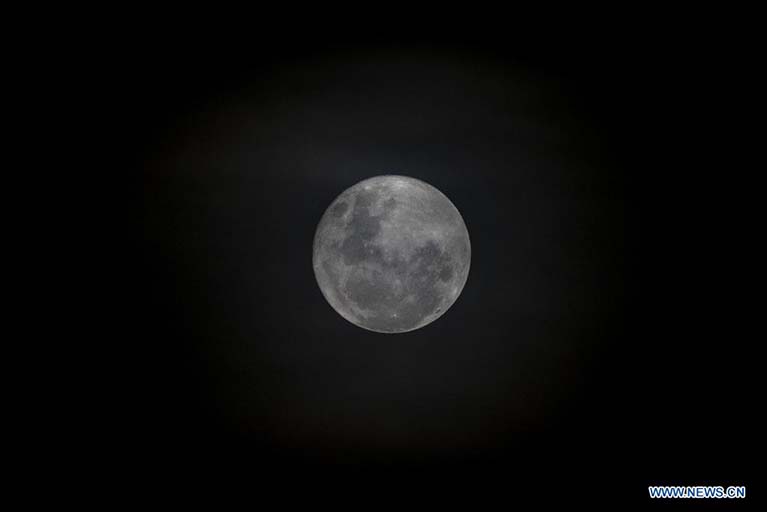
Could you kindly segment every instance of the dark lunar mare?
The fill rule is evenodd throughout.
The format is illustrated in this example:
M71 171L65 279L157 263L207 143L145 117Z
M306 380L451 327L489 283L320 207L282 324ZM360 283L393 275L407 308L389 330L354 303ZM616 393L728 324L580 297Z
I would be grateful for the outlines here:
M352 230L339 248L339 252L347 265L354 265L366 260L374 259L383 261L382 249L372 244L374 238L380 233L382 216L371 216L369 209L377 197L377 193L373 191L361 191L357 195L352 217L348 224Z

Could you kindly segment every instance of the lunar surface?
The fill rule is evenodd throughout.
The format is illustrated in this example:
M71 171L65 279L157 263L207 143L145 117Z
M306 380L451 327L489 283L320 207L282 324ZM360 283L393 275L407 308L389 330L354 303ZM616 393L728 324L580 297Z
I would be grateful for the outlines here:
M420 328L439 318L455 301L463 289L469 273L471 250L467 229L459 212L448 198L429 184L409 177L388 175L367 179L349 188L333 201L323 216L316 230L313 252L314 272L321 291L331 306L345 319L362 328L383 333L402 333Z

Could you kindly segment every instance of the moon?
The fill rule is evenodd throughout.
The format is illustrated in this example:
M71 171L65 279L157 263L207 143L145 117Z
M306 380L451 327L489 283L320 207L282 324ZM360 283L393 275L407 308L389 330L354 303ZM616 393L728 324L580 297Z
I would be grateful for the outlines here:
M468 230L458 210L448 198L433 186L413 178L394 175L383 175L364 180L347 189L332 202L321 219L315 233L313 249L313 264L316 280L326 300L343 318L362 328L381 333L403 333L424 327L443 315L454 303L464 288L470 268L471 250Z

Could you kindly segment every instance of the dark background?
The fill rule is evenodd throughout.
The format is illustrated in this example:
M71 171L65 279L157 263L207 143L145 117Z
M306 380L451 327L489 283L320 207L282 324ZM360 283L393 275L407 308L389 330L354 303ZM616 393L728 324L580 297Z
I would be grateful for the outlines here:
M284 488L288 496L364 488L374 497L434 488L440 497L494 495L511 502L524 495L598 501L583 485L610 484L601 491L626 503L647 503L647 484L748 484L753 442L749 335L740 331L737 316L748 314L731 286L737 275L737 228L727 220L737 202L724 161L727 137L719 116L730 97L715 86L728 60L704 40L623 34L618 27L613 34L560 33L560 37L474 38L472 43L426 39L331 43L320 37L228 39L223 28L208 36L171 36L123 45L114 56L120 63L113 112L125 143L124 162L140 179L139 248L132 299L136 312L125 347L140 360L129 386L133 400L129 419L140 448L136 471L166 484L261 493ZM389 336L359 329L337 315L320 294L311 266L312 236L325 207L346 188L363 179L385 173L409 175L434 185L453 201L466 222L473 246L469 282L453 307L435 323L413 332Z

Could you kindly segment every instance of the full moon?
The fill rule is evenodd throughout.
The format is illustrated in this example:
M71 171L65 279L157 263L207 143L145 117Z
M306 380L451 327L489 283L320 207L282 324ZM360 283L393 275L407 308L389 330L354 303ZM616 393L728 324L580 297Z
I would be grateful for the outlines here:
M460 213L449 199L432 185L406 176L385 175L364 180L347 189L331 203L321 219L315 234L313 250L313 267L318 284L326 300L343 318L360 327L382 333L401 333L424 327L444 314L461 293L469 274L471 250L468 232Z

